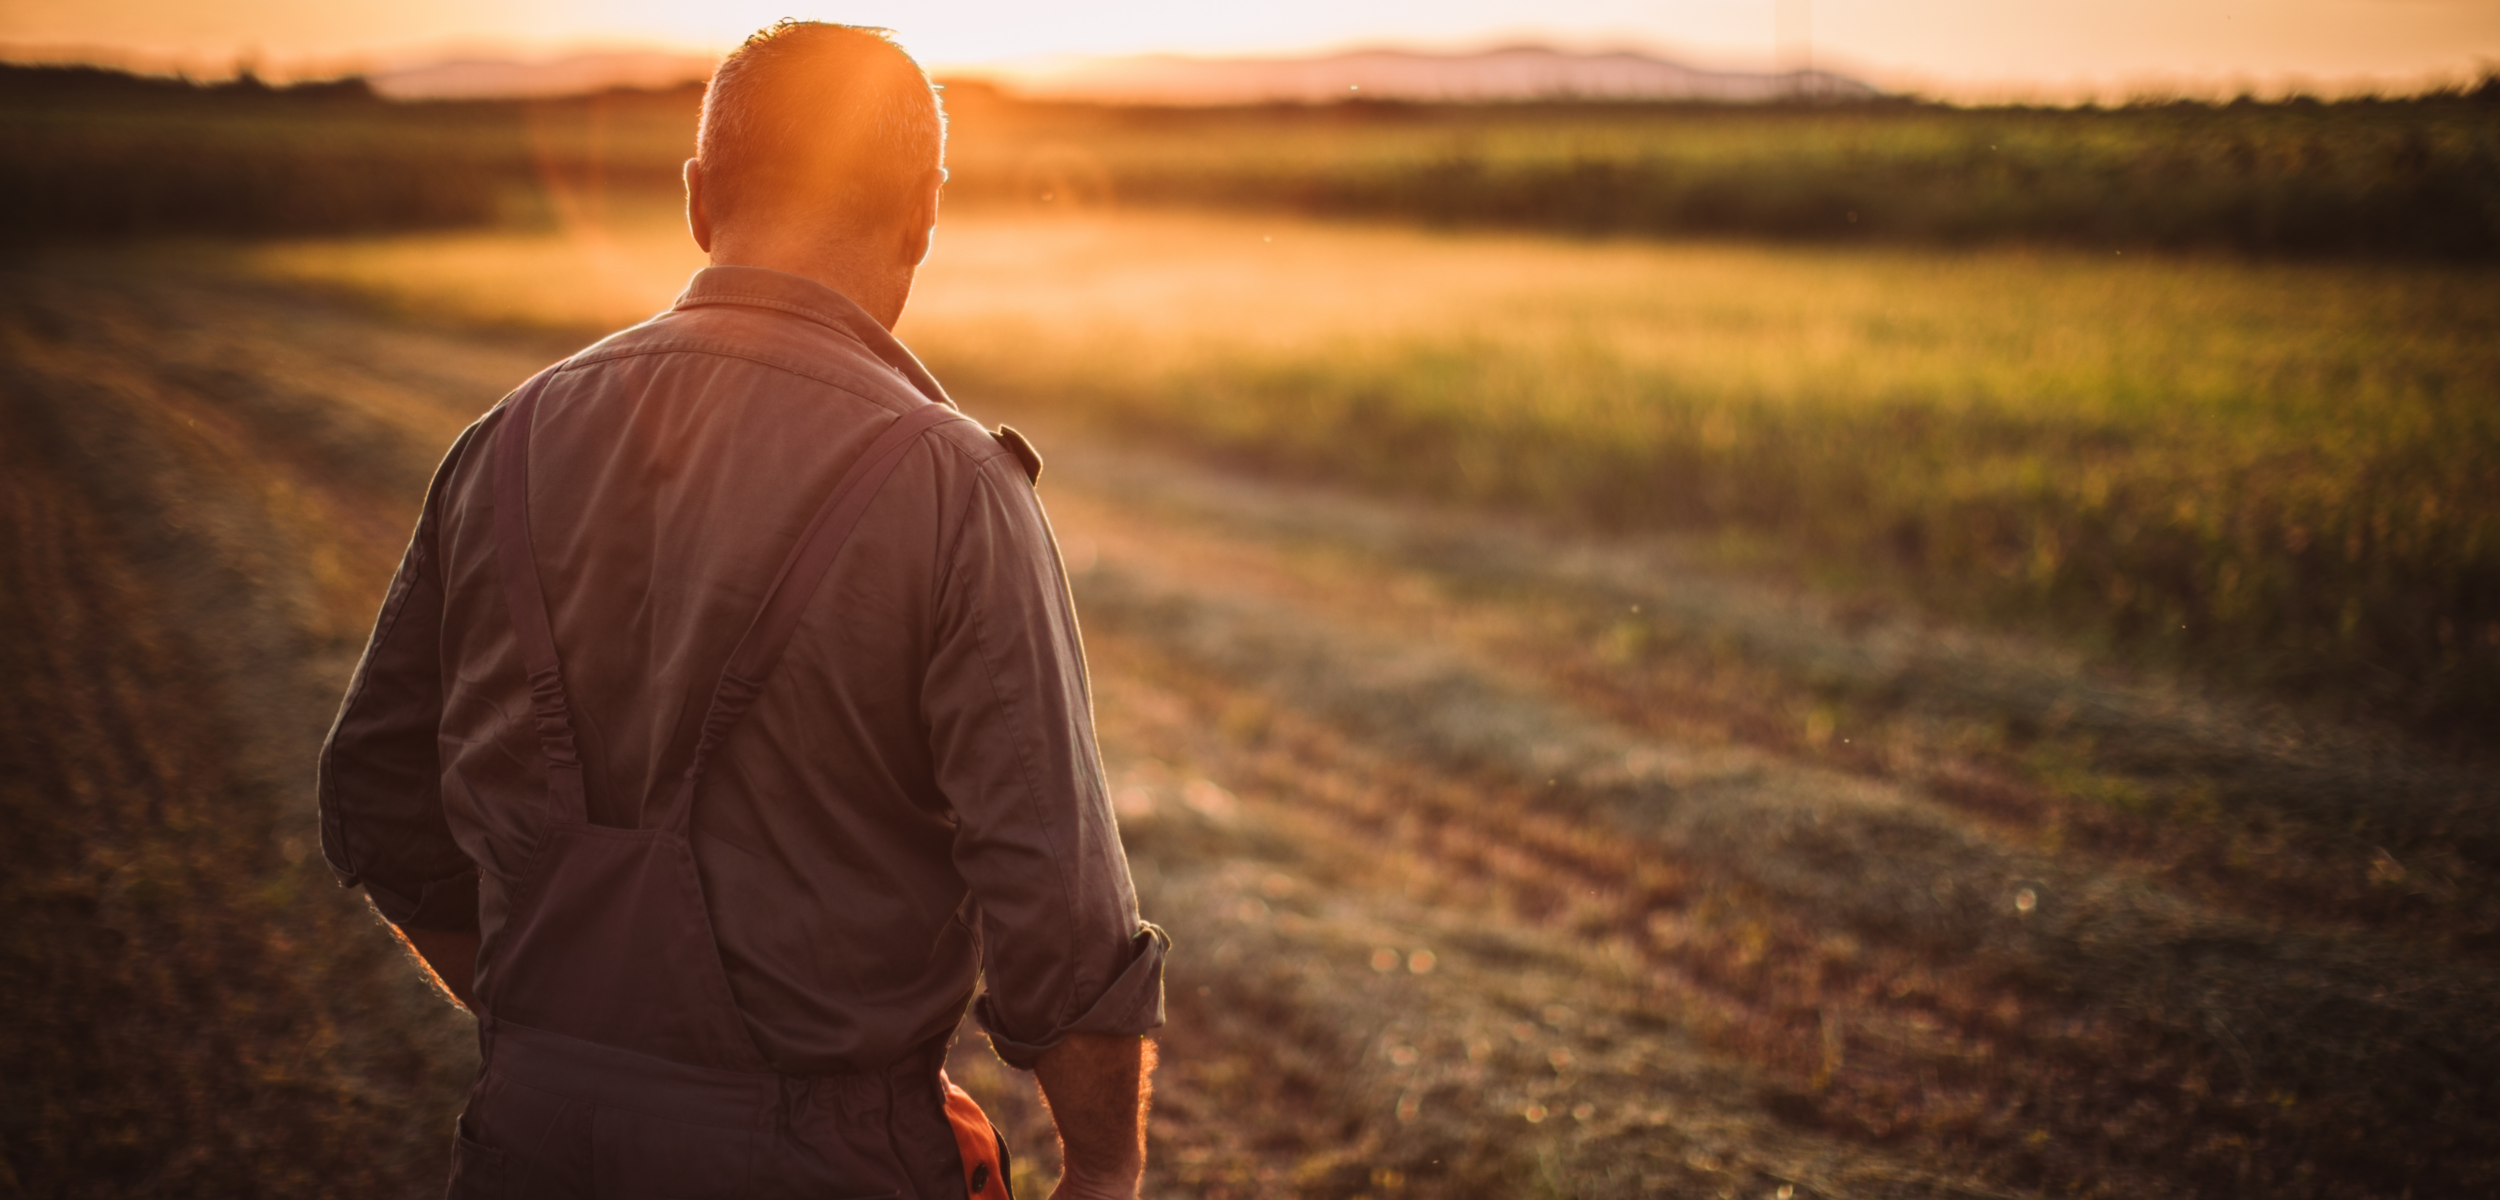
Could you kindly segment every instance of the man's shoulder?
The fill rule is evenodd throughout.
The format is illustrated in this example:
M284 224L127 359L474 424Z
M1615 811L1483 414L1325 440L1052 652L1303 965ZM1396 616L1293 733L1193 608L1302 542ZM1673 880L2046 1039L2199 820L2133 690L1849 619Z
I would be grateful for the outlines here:
M596 406L630 397L674 394L747 409L749 428L771 428L778 440L801 443L835 439L884 413L898 417L932 403L944 403L956 416L938 422L920 437L935 452L921 461L966 486L987 475L993 487L1031 487L1043 462L1029 439L1011 428L992 431L954 408L932 379L924 386L850 332L800 315L732 303L675 308L589 346L555 367L558 393ZM911 371L926 380L926 371L910 360Z
M1014 459L1030 483L1037 485L1045 463L1041 455L1028 437L1013 427L1003 424L988 435Z
M958 410L954 419L941 420L923 436L935 451L931 461L942 474L960 474L968 485L986 477L988 490L1029 491L1038 476L1040 459L1023 436L1005 427L993 431Z
M736 306L718 305L669 311L607 337L571 357L560 370L605 373L630 370L656 359L691 358L719 360L730 372L718 384L731 388L761 384L780 390L837 393L900 412L916 406L925 399L911 382L854 338L841 331L792 316ZM737 376L752 372L754 379L741 381Z

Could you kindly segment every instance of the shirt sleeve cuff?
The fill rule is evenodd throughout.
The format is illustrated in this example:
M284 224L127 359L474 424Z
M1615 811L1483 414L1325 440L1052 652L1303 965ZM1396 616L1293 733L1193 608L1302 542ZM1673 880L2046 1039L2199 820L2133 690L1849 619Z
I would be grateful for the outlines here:
M1140 922L1141 929L1132 941L1132 961L1086 1012L1037 1041L1019 1041L1003 1032L987 992L975 1003L975 1013L1000 1058L1011 1067L1029 1071L1042 1054L1073 1033L1136 1036L1161 1026L1165 1022L1163 975L1170 939L1162 929L1150 923Z
M477 872L473 869L452 877L423 884L413 897L389 888L368 877L362 882L377 911L394 926L440 932L461 932L479 928Z

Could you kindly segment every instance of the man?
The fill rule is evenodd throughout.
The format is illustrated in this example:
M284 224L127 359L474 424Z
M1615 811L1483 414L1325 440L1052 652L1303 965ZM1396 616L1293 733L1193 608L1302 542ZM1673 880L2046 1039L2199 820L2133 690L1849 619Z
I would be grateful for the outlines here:
M714 76L685 178L689 227L711 258L672 309L552 367L462 434L445 459L323 754L320 793L324 851L478 1019L484 1061L454 1142L453 1196L999 1196L983 1120L950 1103L939 1063L979 977L987 981L977 1012L1006 1061L1035 1069L1066 1150L1062 1197L1135 1196L1151 1055L1141 1035L1161 1022L1163 936L1140 920L1096 760L1076 625L1021 439L973 425L891 333L930 242L942 179L943 115L924 73L883 31L786 21L726 57Z

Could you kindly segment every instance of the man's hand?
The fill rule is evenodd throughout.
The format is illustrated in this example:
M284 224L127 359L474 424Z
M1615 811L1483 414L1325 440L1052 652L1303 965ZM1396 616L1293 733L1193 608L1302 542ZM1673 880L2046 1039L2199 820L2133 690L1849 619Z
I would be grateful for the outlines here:
M1142 1037L1074 1033L1040 1056L1035 1072L1062 1141L1064 1170L1052 1200L1133 1200L1138 1196L1145 1158L1144 1138L1154 1062L1153 1044Z
M471 995L481 936L476 930L450 932L403 928L393 925L392 929L438 987L463 1008L475 1011Z

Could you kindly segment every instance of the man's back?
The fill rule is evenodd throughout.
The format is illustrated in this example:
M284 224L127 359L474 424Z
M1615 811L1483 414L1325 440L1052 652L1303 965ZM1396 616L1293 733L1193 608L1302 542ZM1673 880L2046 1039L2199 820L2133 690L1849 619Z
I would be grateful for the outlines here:
M965 419L944 420L905 455L816 592L783 660L708 771L690 838L733 993L767 1062L791 1075L875 1068L952 1027L980 966L974 916L989 928L993 1037L1045 1046L1064 1031L1136 1015L1090 1010L1152 1001L1108 986L1157 954L1066 960L1067 939L1126 950L1139 927L1093 754L1075 626L1022 457ZM746 267L703 271L674 311L578 354L548 382L532 431L529 522L585 770L591 821L631 829L663 805L680 781L720 669L818 504L894 414L944 398L898 343L838 294L804 279ZM540 841L542 769L496 555L492 458L501 416L482 421L448 458L364 673L325 755L324 791L395 791L407 802L377 819L369 803L331 831L342 865L402 896L478 863L483 972L492 975L510 892ZM437 803L418 773L439 756L440 812L453 842L413 846L401 831ZM439 740L424 696L393 697L440 663ZM360 831L393 840L360 847Z

